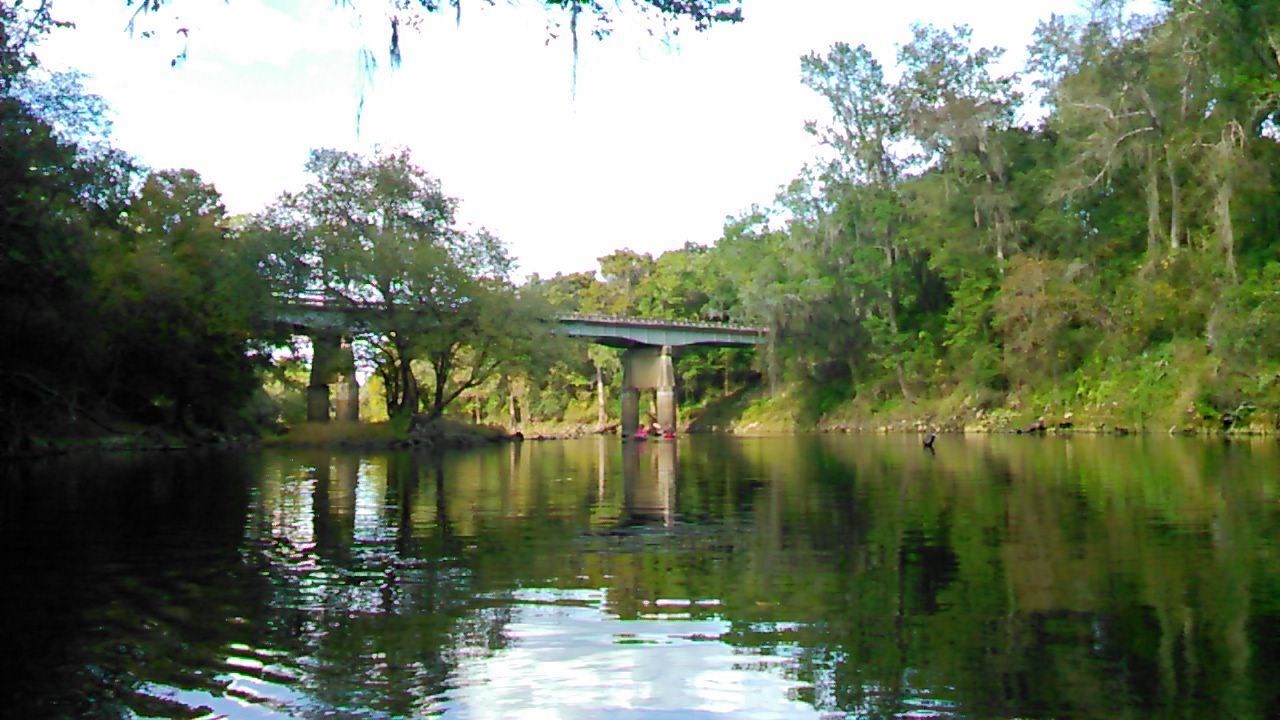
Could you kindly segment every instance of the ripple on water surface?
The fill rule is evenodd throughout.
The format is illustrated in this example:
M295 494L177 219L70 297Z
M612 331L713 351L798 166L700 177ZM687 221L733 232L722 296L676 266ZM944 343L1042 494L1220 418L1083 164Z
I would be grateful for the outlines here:
M1280 445L1039 438L950 439L934 454L922 453L915 438L827 437L738 440L703 438L625 448L606 441L505 447L429 460L405 454L176 456L19 476L0 486L0 635L4 640L0 715L19 717L623 718L1280 717L1280 694L1273 680L1280 665L1280 488L1274 472Z
M515 614L507 630L512 646L491 657L463 662L456 671L457 687L444 705L450 715L462 718L595 718L663 717L770 718L820 717L813 707L794 698L802 684L787 678L788 658L753 658L758 669L744 669L742 652L719 640L730 624L714 616L701 619L675 616L680 613L654 612L636 620L622 620L607 611L606 591L541 588L516 591L510 599ZM714 606L708 601L669 600L653 602L653 607L670 610L695 605Z

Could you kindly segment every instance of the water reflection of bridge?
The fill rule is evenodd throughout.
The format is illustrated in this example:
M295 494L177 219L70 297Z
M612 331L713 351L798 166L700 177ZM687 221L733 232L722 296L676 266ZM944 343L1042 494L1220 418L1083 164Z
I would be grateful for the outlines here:
M1028 443L998 438L956 438L934 457L910 438L860 436L732 439L703 436L627 448L604 439L491 448L439 458L405 453L365 455L301 451L132 458L82 457L44 466L0 468L0 527L11 549L0 576L11 578L4 635L15 659L6 677L22 686L0 699L14 717L112 715L237 716L257 708L282 714L423 717L449 711L519 715L541 697L553 712L601 713L602 699L627 697L633 715L695 712L703 686L755 705L736 717L761 717L770 693L736 669L767 669L796 681L786 692L830 715L1016 717L1277 717L1277 584L1276 442L1218 444L1154 438L1138 444L1085 436L1061 443ZM799 704L773 715L795 717Z
M599 530L674 525L678 519L679 442L667 440L620 444L598 437L590 439L594 452L563 453L559 447L514 443L499 451L456 456L446 459L399 454L361 457L353 454L307 453L296 456L302 467L280 468L279 480L265 482L261 508L264 531L324 555L347 558L382 545L386 551L428 538L478 536L521 518L567 519L589 506L591 518L582 518ZM557 465L562 478L547 481L547 465Z
M622 448L622 463L624 494L624 517L628 524L646 524L659 521L665 526L674 525L678 476L678 458L677 443L668 441L624 444Z

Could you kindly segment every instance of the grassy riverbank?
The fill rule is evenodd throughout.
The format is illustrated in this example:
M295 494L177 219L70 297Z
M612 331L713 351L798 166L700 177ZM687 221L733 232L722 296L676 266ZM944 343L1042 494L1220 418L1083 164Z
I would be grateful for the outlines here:
M28 436L0 453L0 458L23 459L84 452L151 452L259 445L271 447L316 447L358 449L417 448L428 449L459 449L512 439L512 435L500 427L472 424L448 418L427 421L404 418L392 421L361 423L348 422L302 423L278 433L263 435L248 433L235 435L204 430L183 432L169 428L119 422L104 426L68 422Z
M1092 432L1152 432L1186 434L1277 434L1280 418L1269 409L1280 386L1280 374L1273 372L1234 377L1213 356L1190 347L1167 346L1129 359L1093 363L1053 382L1003 391L954 387L904 398L899 394L831 385L788 383L771 392L765 387L752 388L711 403L691 414L688 425L691 430L761 433L800 431L916 431L928 428L957 432L1011 432L1037 425L1042 418L1048 428Z
M249 445L259 441L257 433L228 433L205 430L183 431L168 427L115 421L108 424L85 423L81 421L68 420L37 428L0 447L0 458L16 459L41 457L84 452L146 452L169 451Z
M368 423L346 422L302 423L290 428L284 433L264 438L263 445L278 447L323 447L364 449L401 448L452 449L470 447L507 440L513 437L506 430L493 426L472 424L449 418L440 418L429 421L417 418L397 418L389 421Z
M952 432L1012 432L1037 425L1042 417L1048 429L1082 432L1276 435L1280 420L1275 411L1280 371L1234 374L1214 356L1190 344L1170 344L1128 359L1096 361L1052 382L1001 391L941 385L933 392L917 392L908 400L884 385L859 386L805 382L781 383L771 391L767 384L755 385L724 396L680 408L683 431L758 434L797 432L917 432L929 429ZM365 449L407 448L448 449L472 447L511 438L513 433L497 424L477 424L450 417L427 422L420 418L367 423L299 423L281 433L261 437L253 433L226 434L204 430L183 431L110 419L48 420L8 446L2 456L21 458L94 451L160 451L244 445ZM527 439L578 437L599 432L594 402L588 397L570 403L559 417L526 419L518 428ZM617 417L609 418L605 432L616 432Z

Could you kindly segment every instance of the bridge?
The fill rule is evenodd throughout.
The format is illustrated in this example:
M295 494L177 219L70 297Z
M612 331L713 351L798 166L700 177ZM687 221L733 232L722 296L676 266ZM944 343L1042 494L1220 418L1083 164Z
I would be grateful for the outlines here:
M549 319L550 331L622 350L623 386L621 401L621 423L624 436L631 436L639 427L640 393L651 391L655 394L658 422L664 432L674 432L676 425L676 381L671 349L696 346L745 347L764 343L768 337L765 329L725 323L673 321L572 314ZM383 304L330 303L310 298L283 302L276 313L276 322L291 332L312 338L313 356L307 401L309 421L327 421L330 414L330 384L336 388L333 407L337 419L355 421L359 419L358 389L351 340L356 335L386 330L389 312L413 312L412 306L390 306Z

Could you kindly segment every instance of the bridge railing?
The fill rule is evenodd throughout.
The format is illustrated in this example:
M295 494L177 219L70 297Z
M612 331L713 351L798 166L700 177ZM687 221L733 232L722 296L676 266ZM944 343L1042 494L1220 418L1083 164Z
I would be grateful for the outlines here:
M767 329L737 324L711 321L694 321L641 318L592 314L562 314L555 316L555 320L563 322L579 322L589 324L612 325L621 325L639 327L677 327L698 330L706 330L740 332L763 335L768 333Z
M566 313L547 318L547 322L570 325L637 329L702 331L760 338L768 335L768 329L731 323L704 321L674 320L580 313ZM345 314L394 309L413 310L418 306L410 303L351 302L344 299L340 301L330 296L319 293L303 293L289 296L277 295L276 300L283 306L298 309L309 315L313 312L326 313L330 312Z

